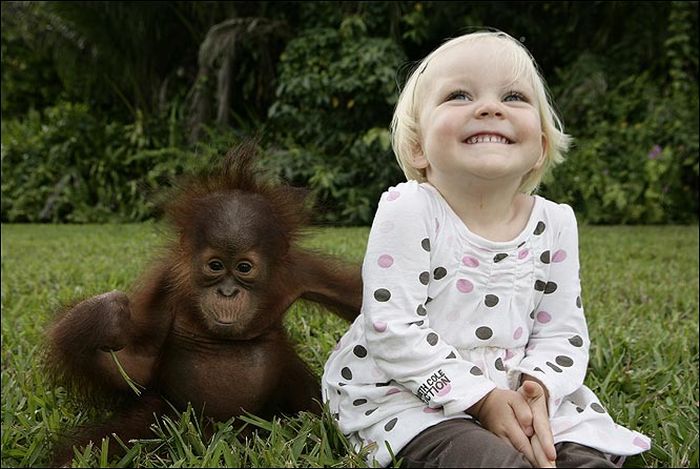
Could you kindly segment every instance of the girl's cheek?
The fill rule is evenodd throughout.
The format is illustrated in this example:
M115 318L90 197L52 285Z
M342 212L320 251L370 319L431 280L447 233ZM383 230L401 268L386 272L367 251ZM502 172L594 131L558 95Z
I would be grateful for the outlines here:
M434 123L436 132L442 135L451 135L462 131L464 124L464 119L458 113L452 112L445 112L436 117Z

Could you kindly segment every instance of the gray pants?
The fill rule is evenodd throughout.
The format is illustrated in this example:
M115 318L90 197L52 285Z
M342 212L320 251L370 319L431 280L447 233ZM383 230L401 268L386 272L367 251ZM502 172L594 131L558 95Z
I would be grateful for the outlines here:
M414 468L447 468L451 467L466 468L492 468L507 467L528 468L533 467L525 457L512 446L481 426L473 420L456 419L442 422L421 432L396 455L396 459L404 458L401 467ZM571 442L563 442L555 445L557 456L556 467L576 467L583 468L616 467L603 453L597 450Z

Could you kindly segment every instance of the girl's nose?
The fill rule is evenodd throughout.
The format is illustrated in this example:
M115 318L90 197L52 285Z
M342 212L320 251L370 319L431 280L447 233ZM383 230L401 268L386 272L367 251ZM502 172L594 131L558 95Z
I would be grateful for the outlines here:
M475 116L478 118L499 117L497 118L503 117L503 111L502 107L500 103L493 100L484 100L475 110Z

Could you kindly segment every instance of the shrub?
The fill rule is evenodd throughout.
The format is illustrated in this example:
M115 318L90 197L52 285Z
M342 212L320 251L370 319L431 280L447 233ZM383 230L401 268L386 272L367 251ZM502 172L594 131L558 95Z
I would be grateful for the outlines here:
M324 221L344 224L365 224L371 222L378 197L385 186L401 179L401 174L393 159L388 136L388 124L396 98L395 70L405 59L397 45L390 39L367 37L364 22L356 15L345 19L338 28L315 28L307 30L289 42L280 59L277 99L269 111L271 136L275 144L268 148L267 164L291 182L307 186L316 193Z
M12 222L78 222L138 221L151 217L155 210L152 190L169 183L174 176L194 167L203 160L176 147L165 145L167 129L157 130L157 125L151 125L142 119L130 124L107 122L93 114L87 105L63 102L39 112L30 112L24 118L2 121L2 220Z
M560 92L560 104L569 131L575 137L575 144L565 163L556 168L543 184L541 193L558 201L571 204L586 222L612 224L682 223L697 222L698 196L698 92L697 83L683 94L666 92L644 72L610 87L608 78L595 58L584 55L572 67L562 73L561 82L567 85Z

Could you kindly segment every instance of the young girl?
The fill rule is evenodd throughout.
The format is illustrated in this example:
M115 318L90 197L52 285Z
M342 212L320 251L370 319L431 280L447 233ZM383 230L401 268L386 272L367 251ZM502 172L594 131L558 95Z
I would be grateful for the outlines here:
M611 467L650 447L649 437L616 425L591 390L583 385L588 359L589 339L581 301L577 224L571 207L531 195L545 172L560 161L570 142L548 99L545 86L528 51L517 41L500 31L466 34L443 44L420 63L400 95L392 123L394 150L408 180L383 194L372 226L363 267L364 297L362 312L341 340L325 366L322 384L324 397L343 432L359 447L369 446L368 463L384 466L399 458L409 467Z

